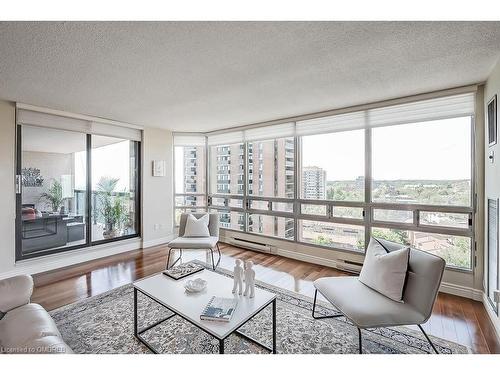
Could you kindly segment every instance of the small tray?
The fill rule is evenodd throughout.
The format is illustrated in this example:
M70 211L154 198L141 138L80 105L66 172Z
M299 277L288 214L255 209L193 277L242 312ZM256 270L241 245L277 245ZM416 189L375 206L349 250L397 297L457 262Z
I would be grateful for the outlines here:
M192 262L187 263L183 264L173 267L162 272L165 275L175 280L179 280L188 276L190 276L201 271L205 269L205 267L199 264Z

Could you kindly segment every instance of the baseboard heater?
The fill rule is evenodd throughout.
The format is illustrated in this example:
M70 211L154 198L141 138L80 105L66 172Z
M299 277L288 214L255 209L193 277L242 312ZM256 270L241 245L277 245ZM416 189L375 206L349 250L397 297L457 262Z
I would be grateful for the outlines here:
M228 242L233 245L244 248L257 251L268 253L276 253L276 248L277 247L266 244L239 238L233 238L230 238Z
M360 273L362 267L362 263L355 262L346 260L338 260L336 263L336 267L337 269L356 274Z

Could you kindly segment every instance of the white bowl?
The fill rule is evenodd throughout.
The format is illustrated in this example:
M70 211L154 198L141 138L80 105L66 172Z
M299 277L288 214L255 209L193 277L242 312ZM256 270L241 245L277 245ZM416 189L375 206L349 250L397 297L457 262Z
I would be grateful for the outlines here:
M189 292L194 293L203 291L206 287L207 285L207 281L200 278L195 279L187 281L184 286L187 292Z

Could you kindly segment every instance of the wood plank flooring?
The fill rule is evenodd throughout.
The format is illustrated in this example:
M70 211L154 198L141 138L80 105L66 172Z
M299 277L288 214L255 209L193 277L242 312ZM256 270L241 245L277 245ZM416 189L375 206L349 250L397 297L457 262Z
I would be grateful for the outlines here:
M159 272L165 268L168 250L164 245L143 250L139 250L100 259L34 276L35 286L33 302L39 303L49 310L102 293L146 276ZM471 348L474 353L500 353L500 345L496 337L493 326L482 303L448 294L440 293L434 307L432 316L423 328L432 335L460 343ZM254 261L257 280L310 296L314 293L313 281L320 277L345 275L349 274L334 269L278 256L255 252L227 245L221 243L222 258L220 267L232 270L235 258ZM198 259L210 262L207 251L184 251L183 260Z

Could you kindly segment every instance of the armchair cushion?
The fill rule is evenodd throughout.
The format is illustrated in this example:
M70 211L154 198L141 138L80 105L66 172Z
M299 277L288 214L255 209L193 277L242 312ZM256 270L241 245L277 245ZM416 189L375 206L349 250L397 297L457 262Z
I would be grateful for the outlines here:
M34 340L49 336L60 336L59 330L50 316L44 308L37 304L31 303L22 306L10 311L0 322L0 346L7 348L12 348L21 347Z
M191 214L189 214L187 218L186 225L184 233L184 237L210 237L209 227L208 229L209 221L209 216L210 215L206 214L198 218Z
M33 278L29 275L21 275L5 279L0 281L0 311L4 313L21 306L29 303L33 290Z
M404 247L389 253L375 238L371 238L367 249L363 266L359 276L359 281L389 298L398 302L402 302L403 290L407 273L410 251L409 247Z
M411 324L419 324L425 322L426 316L420 312L414 307L407 303L403 304L392 300L365 285L359 281L357 277L326 277L315 280L314 285L319 292L332 304L338 309L359 328L365 328L384 327Z
M170 248L183 249L208 249L212 248L216 245L218 241L218 237L209 236L211 237L179 237L170 242L168 245Z

